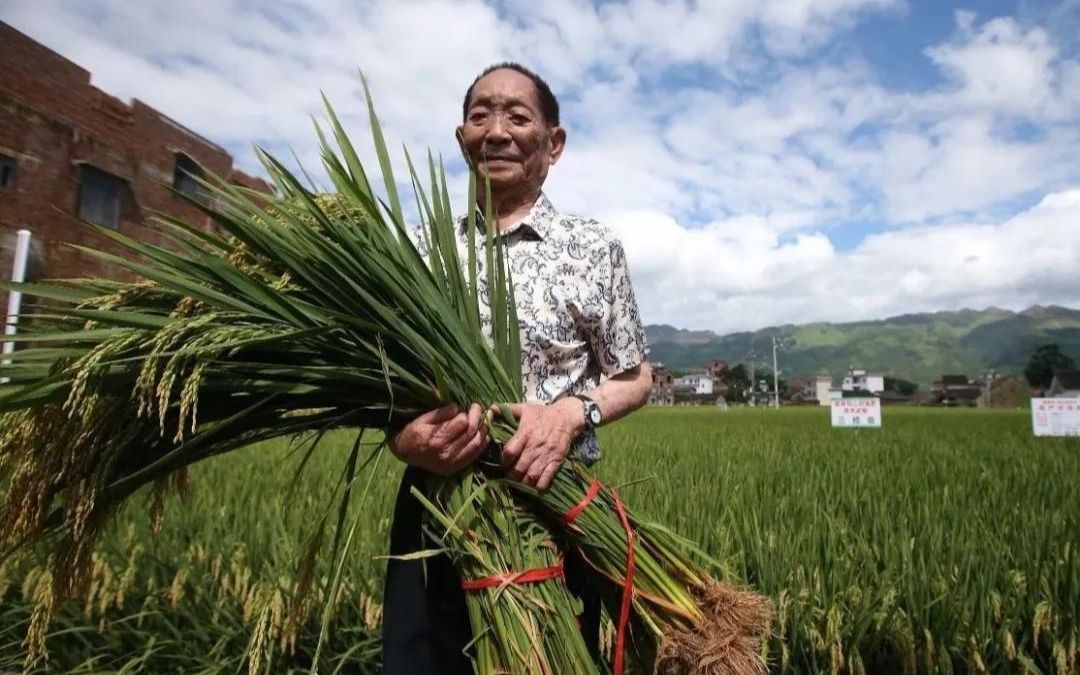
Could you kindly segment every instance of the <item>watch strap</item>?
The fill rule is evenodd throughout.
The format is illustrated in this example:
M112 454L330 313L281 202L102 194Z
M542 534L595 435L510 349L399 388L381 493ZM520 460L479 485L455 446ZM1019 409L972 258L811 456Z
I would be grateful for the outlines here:
M587 430L594 430L602 421L602 414L598 405L594 400L587 396L580 394L574 394L573 397L578 399L582 402L585 424Z

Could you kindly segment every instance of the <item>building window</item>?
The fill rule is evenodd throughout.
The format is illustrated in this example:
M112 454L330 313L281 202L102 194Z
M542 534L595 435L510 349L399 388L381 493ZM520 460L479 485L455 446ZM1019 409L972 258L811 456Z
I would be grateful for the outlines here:
M80 171L80 183L78 199L78 217L83 220L117 230L119 223L122 197L127 187L124 180L84 164Z
M6 155L0 154L0 188L8 188L14 185L16 173L16 162L15 158Z
M178 152L175 156L175 164L173 186L175 190L193 199L201 200L204 196L203 190L197 179L203 177L203 172L200 166L188 155Z

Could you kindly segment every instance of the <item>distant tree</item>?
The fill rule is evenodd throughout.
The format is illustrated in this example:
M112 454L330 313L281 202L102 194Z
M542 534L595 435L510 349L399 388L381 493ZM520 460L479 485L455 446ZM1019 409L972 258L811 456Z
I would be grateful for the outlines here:
M1062 352L1058 344L1052 343L1039 346L1031 356L1027 365L1024 370L1024 375L1028 382L1033 388L1044 389L1048 388L1052 382L1054 370L1066 370L1075 368L1074 360Z
M744 364L738 364L736 366L726 369L721 376L722 381L728 386L728 393L727 398L729 402L745 402L746 398L745 394L750 385L750 381L748 371Z
M886 391L894 392L906 396L910 396L915 394L919 388L918 384L901 378L897 378L886 376L884 379L884 387Z
M772 393L774 389L773 384L773 376L771 372L764 375L761 379L765 381L767 389L767 392ZM788 386L785 378L781 377L779 380L779 387L778 387L781 398L785 398L788 391Z

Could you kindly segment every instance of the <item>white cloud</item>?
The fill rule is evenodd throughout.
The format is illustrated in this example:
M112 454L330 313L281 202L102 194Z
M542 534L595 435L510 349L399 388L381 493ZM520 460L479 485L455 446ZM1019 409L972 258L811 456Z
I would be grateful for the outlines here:
M759 4L766 43L773 51L786 54L800 54L810 48L820 46L841 29L852 27L859 14L872 10L902 10L905 3L900 0L771 0Z
M1046 196L1039 204L999 224L966 224L913 227L870 236L860 246L848 251L836 251L822 233L812 233L787 240L778 235L782 228L764 218L744 217L718 222L696 230L683 227L664 214L639 211L610 214L608 223L624 242L645 321L728 332L781 324L824 320L847 321L912 312L994 305L1018 309L1037 302L1075 304L1080 282L1080 188Z
M1054 62L1057 56L1057 49L1044 29L1037 27L1025 29L1011 18L995 18L979 26L975 25L975 14L962 12L958 14L958 35L951 41L927 50L928 55L955 84L955 88L942 98L941 104L950 107L970 107L977 111L1019 114L1044 114L1054 98Z
M294 148L309 168L318 164L310 117L321 112L318 90L324 90L359 139L367 128L357 69L367 74L391 147L407 144L418 155L426 146L454 161L461 97L475 73L492 62L510 58L531 64L548 78L562 99L570 141L564 159L552 172L548 191L561 208L607 219L625 239L647 320L729 331L783 321L868 318L894 312L971 305L1075 300L1037 274L1035 261L1075 264L1080 231L1073 188L1080 183L1080 63L1053 27L1019 17L986 18L960 11L953 34L939 44L896 57L922 60L940 73L940 83L921 91L890 90L876 66L860 57L859 22L869 14L904 22L906 3L899 0L628 0L595 4L587 0L316 0L278 3L85 0L0 0L0 17L92 71L95 84L116 95L140 98L217 142L239 150L256 141ZM862 222L879 232L848 250L832 241L835 224ZM839 303L827 299L840 277L871 276ZM1002 253L1022 244L1025 260L1002 263ZM1035 209L1016 215L1016 207L1055 193ZM254 170L253 156L237 150L241 165ZM1024 226L1045 237L1022 240Z
M881 144L882 184L887 201L887 214L895 221L910 222L959 211L977 211L997 202L1020 196L1068 179L1072 162L1060 153L1062 147L1080 148L1080 138L1075 131L1053 132L1051 138L1041 142L1010 140L995 135L993 121L987 117L975 117L959 117L942 121L920 134L909 131L884 134ZM1063 145L1055 147L1050 139L1055 139Z

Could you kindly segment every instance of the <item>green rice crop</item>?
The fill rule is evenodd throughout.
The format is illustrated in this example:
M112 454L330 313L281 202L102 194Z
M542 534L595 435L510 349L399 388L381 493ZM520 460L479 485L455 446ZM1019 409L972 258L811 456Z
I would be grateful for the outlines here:
M730 412L686 409L647 412L608 431L622 453L608 456L604 472L615 483L650 471L656 480L625 491L641 509L662 514L674 529L698 542L777 603L778 636L771 651L777 673L821 673L1078 672L1080 632L1080 491L1080 440L1032 438L1028 413L887 409L882 430L830 429L826 409Z
M637 511L663 521L722 561L734 579L742 578L775 599L778 623L768 649L775 673L1040 673L1062 675L1080 672L1080 494L1080 439L1033 439L1027 412L887 409L881 430L830 430L826 409L716 411L703 408L646 409L601 431L607 454L597 469L604 482L618 486ZM333 485L353 437L341 435L333 451L316 454L288 514L283 499L296 460L281 441L267 452L240 452L203 463L192 471L190 496L167 502L162 532L150 535L150 498L136 498L120 516L98 551L95 602L69 606L52 624L48 639L50 672L235 672L243 668L248 646L285 602L326 486ZM390 512L400 467L388 461L377 468L350 563L328 650L341 672L378 672L379 603ZM20 668L38 560L0 568L0 671ZM318 618L299 630L296 643L274 651L270 672L304 671L318 638ZM326 582L328 563L315 570L317 589Z

